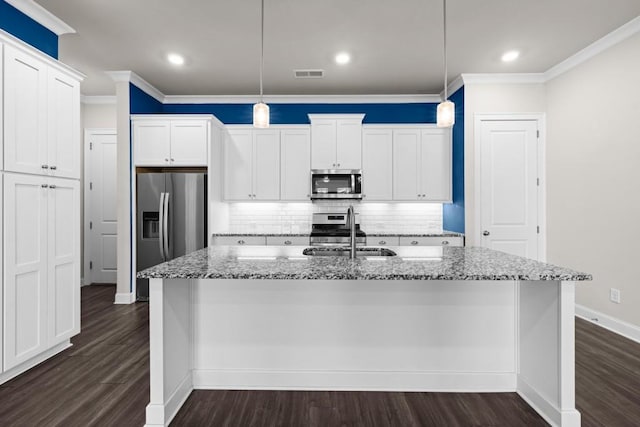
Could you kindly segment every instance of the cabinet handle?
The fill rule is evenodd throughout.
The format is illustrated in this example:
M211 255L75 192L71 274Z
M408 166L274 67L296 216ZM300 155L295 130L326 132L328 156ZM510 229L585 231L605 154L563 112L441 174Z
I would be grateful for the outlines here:
M377 244L382 245L388 244L387 243L387 242L383 240L382 240Z
M340 164L338 162L337 167L340 167Z
M240 245L244 245L245 243L245 241L243 240L238 240L237 244L238 243Z
M448 242L450 241L445 240L440 243L444 246L451 244Z
M332 164L333 167L337 167L336 166L335 162L334 164Z
M50 170L57 170L57 166L50 166Z
M421 196L422 195L418 194L417 197L420 198Z
M48 169L49 167L48 165L44 164L40 167L43 169Z
M248 194L248 197L251 198L252 196L252 194Z
M286 245L291 245L292 243L291 241L287 240L283 243Z
M172 163L173 162L176 161L172 158L170 159Z
M426 194L422 194L422 197L426 197Z
M55 185L49 185L49 188L51 189L55 189L58 187Z
M46 184L42 184L41 187L43 188L47 188L50 187Z
M413 241L412 240L411 245L418 245L418 241Z
M169 159L167 158L165 158L165 162L169 162Z
M253 196L254 200L256 197L256 195L254 193Z

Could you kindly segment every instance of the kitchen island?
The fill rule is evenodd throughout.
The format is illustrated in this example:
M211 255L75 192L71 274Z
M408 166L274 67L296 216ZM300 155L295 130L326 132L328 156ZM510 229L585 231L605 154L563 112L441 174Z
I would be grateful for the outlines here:
M368 390L463 392L516 392L553 425L580 426L580 413L575 409L574 362L574 306L575 282L592 279L586 274L482 248L388 247L398 254L393 257L366 256L352 260L347 257L303 256L304 246L214 246L143 271L137 277L150 279L150 308L151 394L147 412L147 426L167 425L193 389Z

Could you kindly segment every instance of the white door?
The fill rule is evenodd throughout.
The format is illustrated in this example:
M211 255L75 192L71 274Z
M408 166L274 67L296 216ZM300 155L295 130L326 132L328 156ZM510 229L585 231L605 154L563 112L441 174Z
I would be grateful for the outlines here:
M281 133L281 200L288 201L292 201L301 200L308 201L310 196L310 134L308 129L297 129L295 130L282 130Z
M4 163L4 169L8 171L36 174L48 174L47 147L47 66L43 63L26 54L19 51L10 46L5 46L4 57Z
M344 119L342 120L337 120L336 129L336 167L339 169L362 169L362 119Z
M311 124L311 159L312 169L336 169L336 120L326 119L319 120L313 120Z
M70 179L50 178L48 196L48 264L47 270L48 304L48 345L52 346L64 341L80 332L80 206L79 181Z
M85 214L88 221L88 237L85 249L86 265L85 272L85 283L116 283L117 277L117 220L116 213L117 199L116 195L117 167L117 138L115 130L110 131L88 131L87 136L90 148L87 153L86 166L85 197L87 198Z
M392 200L393 194L393 131L390 129L375 129L363 129L362 154L363 192L364 200L373 201L388 201Z
M168 166L170 163L170 122L167 120L159 120L157 121L141 121L133 123L134 163L138 166Z
M538 260L538 199L537 172L538 168L537 149L537 120L510 120L498 121L482 120L480 126L480 158L480 182L481 238L482 246L524 257Z
M421 137L420 130L416 129L399 129L393 131L393 200L419 200L419 187L420 141Z
M253 199L256 200L280 200L280 130L253 130Z
M48 165L52 176L80 179L80 154L81 150L80 137L80 82L50 68L48 78L48 109L47 113L48 133Z
M4 221L3 226L4 238L4 311L3 334L4 369L8 370L36 355L47 348L47 201L49 193L48 182L49 178L41 176L4 173Z
M172 166L207 166L208 162L207 150L208 132L208 123L205 121L188 121L171 121L171 148L170 161Z
M226 200L252 200L252 161L253 139L251 130L231 130L225 135L224 152L224 192Z
M421 163L420 167L421 185L421 199L425 201L442 202L446 202L451 201L452 197L451 192L451 168L452 164L450 131L445 129L430 129L422 131L421 140Z

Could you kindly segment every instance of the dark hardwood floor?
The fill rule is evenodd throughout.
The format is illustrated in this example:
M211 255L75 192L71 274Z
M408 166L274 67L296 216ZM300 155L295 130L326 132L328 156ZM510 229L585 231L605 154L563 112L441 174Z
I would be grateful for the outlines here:
M14 379L0 386L0 426L143 426L149 387L148 346L148 305L143 303L130 305L113 305L115 286L90 286L82 289L82 333L73 339L73 347ZM250 391L194 391L173 421L172 426L543 426L547 424L514 393L488 394L431 393ZM576 323L576 381L577 403L584 427L640 426L640 345L589 323L578 319Z

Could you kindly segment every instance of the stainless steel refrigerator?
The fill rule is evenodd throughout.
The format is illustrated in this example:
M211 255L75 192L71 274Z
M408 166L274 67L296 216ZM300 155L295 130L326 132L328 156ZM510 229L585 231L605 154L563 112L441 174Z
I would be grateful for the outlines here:
M166 170L143 169L137 171L137 271L168 261L205 247L207 240L207 176L205 172L195 170L175 172ZM148 301L148 279L137 279L136 293L138 301Z

